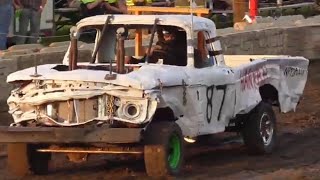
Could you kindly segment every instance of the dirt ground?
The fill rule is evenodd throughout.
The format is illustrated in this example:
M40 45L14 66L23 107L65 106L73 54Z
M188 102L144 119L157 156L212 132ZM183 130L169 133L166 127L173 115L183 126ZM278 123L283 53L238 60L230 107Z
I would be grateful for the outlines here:
M295 180L306 179L320 179L320 123L319 119L320 115L320 62L313 61L310 66L309 73L309 77L301 104L299 106L296 113L281 114L277 114L279 131L279 145L276 151L272 155L258 156L254 156L248 155L244 147L239 139L235 138L231 141L226 142L217 137L211 144L199 146L193 145L188 147L186 155L186 163L183 169L183 174L176 179L243 179L266 180L272 179L277 180L291 179ZM51 170L49 175L43 176L29 176L23 179L27 179L94 179L149 179L144 172L143 162L140 160L131 160L113 161L107 160L107 156L91 158L88 163L75 164L67 162L65 157L57 155L51 164ZM6 157L0 157L0 179L19 179L8 174L6 167Z

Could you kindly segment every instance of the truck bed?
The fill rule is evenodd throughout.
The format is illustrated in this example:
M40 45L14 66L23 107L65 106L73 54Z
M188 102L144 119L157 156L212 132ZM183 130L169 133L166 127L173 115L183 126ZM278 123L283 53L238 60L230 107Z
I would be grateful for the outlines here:
M255 59L270 58L281 57L283 56L271 55L224 55L224 59L227 66L234 67L236 67L245 64L249 63L253 60Z

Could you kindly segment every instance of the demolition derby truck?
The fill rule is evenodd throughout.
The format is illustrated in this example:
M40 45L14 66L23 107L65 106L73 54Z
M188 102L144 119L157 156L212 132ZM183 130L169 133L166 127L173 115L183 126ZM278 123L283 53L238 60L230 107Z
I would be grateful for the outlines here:
M277 143L276 117L273 108L277 107L282 112L295 111L303 92L307 78L309 61L303 57L260 55L223 55L221 45L216 33L215 23L208 19L186 15L102 15L82 19L70 31L70 45L61 64L45 64L12 73L7 78L7 82L16 85L7 101L10 113L14 120L9 127L0 127L0 142L8 144L8 168L13 173L23 175L28 173L43 174L48 173L49 163L53 153L64 153L70 161L78 162L85 161L89 155L98 154L126 155L131 154L143 158L147 175L156 176L176 175L182 170L187 145L206 135L224 132L239 132L249 152L256 154L272 153ZM158 53L158 61L151 61L151 50L147 50L143 58L128 49L128 32L136 32L138 40L134 45L143 56L143 49L149 49L165 35L162 30L166 28L175 29L180 44L175 48L185 50L184 54L177 59L170 59L168 53L161 51L152 53L153 56ZM95 43L91 58L80 60L78 45L81 37L91 32ZM151 32L146 46L141 46L141 37L138 33L144 30ZM141 61L134 64L125 63L129 56Z

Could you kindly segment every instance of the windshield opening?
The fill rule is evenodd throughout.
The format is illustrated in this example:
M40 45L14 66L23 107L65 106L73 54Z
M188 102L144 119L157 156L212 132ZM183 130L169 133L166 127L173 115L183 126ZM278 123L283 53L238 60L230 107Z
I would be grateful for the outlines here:
M125 54L126 64L135 64L144 63L150 40L153 26L151 25L110 25L105 34L101 34L102 27L99 28L95 27L99 32L100 37L92 37L91 41L95 41L97 43L98 38L105 35L105 37L98 51L97 56L96 63L107 63L111 61L116 62L116 52L117 36L116 32L118 28L123 28L126 30L123 34L125 41ZM165 64L181 66L185 66L187 62L187 51L186 32L183 30L173 26L156 25L156 32L153 41L150 54L151 55L149 63L161 63ZM137 30L142 32L142 41L140 42L141 48L139 53L140 55L136 56L137 52L136 35Z
M96 57L94 63L89 65L82 62L89 62L91 60L78 58L78 64L77 68L83 68L92 69L107 70L108 72L111 61L116 70L117 62L117 50L119 47L117 46L118 40L117 30L124 29L120 36L124 39L123 47L124 51L124 63L126 67L124 71L129 72L135 69L133 68L145 63L146 59L146 55L149 49L149 46L153 25L112 25L110 24L102 34L103 26L87 26L81 29L80 35L78 41L89 43L95 48L97 48L97 43L101 37L103 37L99 47L97 50ZM150 49L150 56L147 63L161 64L177 66L187 66L187 42L186 33L184 30L174 26L169 26L157 25L152 45ZM142 32L141 51L139 56L136 56L137 52L136 45L137 47L136 34L137 30ZM77 45L81 50L81 42Z

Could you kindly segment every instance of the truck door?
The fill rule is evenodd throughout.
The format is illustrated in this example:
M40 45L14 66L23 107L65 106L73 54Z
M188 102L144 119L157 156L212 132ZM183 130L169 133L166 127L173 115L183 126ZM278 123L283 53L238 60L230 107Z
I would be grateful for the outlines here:
M233 116L233 111L235 96L235 92L232 83L227 83L232 79L233 75L233 71L226 67L218 66L215 55L211 52L215 51L209 47L208 41L206 44L206 39L209 39L209 34L204 31L197 32L197 42L194 48L194 59L195 69L198 72L194 74L201 74L199 81L199 85L192 89L197 89L197 92L196 92L200 109L199 113L201 113L201 118L198 119L199 131L199 135L204 134L209 134L224 131L229 119ZM223 80L223 83L220 81Z

